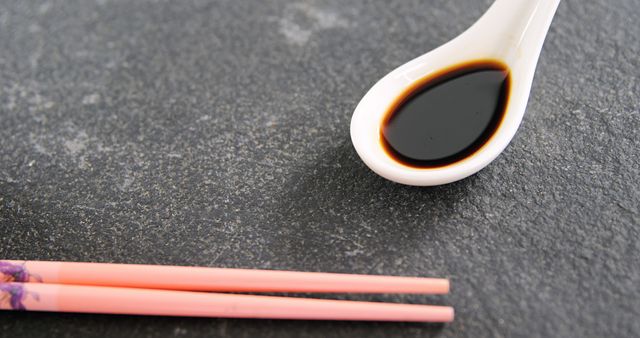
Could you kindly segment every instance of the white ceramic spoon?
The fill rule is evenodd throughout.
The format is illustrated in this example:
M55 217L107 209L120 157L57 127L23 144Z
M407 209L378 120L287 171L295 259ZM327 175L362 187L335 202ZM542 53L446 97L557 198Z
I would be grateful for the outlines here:
M471 27L459 36L444 45L397 68L377 82L366 94L355 109L351 123L351 138L357 152L366 165L378 174L390 180L408 185L425 186L445 184L462 179L479 171L496 158L507 146L515 134L524 114L537 63L545 37L560 0L496 0L486 13ZM409 86L446 68L476 60L495 60L508 66L510 70L511 82L508 104L502 121L492 137L477 151L468 157L457 162L439 168L414 168L400 164L388 155L384 149L380 140L382 121L390 106Z

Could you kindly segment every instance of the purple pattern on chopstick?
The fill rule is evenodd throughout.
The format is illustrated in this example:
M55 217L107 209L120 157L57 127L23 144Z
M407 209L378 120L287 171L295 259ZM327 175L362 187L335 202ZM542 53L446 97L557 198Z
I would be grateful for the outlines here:
M19 264L4 261L0 261L0 282L28 282L32 279L38 282L42 282L42 278L39 276L34 274L30 274L25 265L25 263Z
M38 295L33 293L28 293L25 289L25 285L20 283L32 282L33 281L42 282L42 278L40 276L30 273L26 267L25 263L19 264L4 261L0 261L0 308L6 308L16 310L27 310L23 302L27 295L28 294L32 295L37 301L39 299Z
M17 310L26 310L25 306L22 302L25 298L27 294L23 284L17 283L0 283L0 308L3 308L2 304L8 300L8 304L10 309ZM38 295L31 293L35 299L38 299Z

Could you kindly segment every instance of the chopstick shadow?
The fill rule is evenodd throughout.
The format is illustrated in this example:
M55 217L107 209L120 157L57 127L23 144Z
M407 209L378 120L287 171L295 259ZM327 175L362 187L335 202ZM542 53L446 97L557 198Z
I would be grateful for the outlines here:
M221 319L186 317L172 317L84 314L33 312L5 312L0 319L0 326L4 332L11 332L13 336L45 337L60 336L73 337L77 336L88 337L127 337L131 336L158 337L194 337L198 336L221 337L325 337L331 336L350 337L406 337L410 332L412 336L431 337L438 336L445 325L439 324L377 322L326 321L231 319ZM25 326L23 322L32 322L32 325Z
M452 214L455 202L461 200L467 194L475 179L471 178L448 185L435 187L414 187L397 184L374 174L359 158L349 140L345 140L336 147L322 153L310 164L297 170L285 184L282 195L268 218L268 224L278 224L277 229L265 234L269 242L271 268L329 272L440 276L439 270L410 261L404 265L394 265L394 261L408 252L420 252L426 241L437 240L439 226L446 225ZM240 321L226 321L227 328L237 325L253 329L258 333L264 330L276 336L297 335L315 333L323 337L328 332L335 332L335 336L376 336L376 331L381 335L402 337L416 335L427 337L437 336L446 325L440 324L410 323L295 321ZM304 297L421 304L451 305L447 296L354 294L344 295L324 295L312 294Z

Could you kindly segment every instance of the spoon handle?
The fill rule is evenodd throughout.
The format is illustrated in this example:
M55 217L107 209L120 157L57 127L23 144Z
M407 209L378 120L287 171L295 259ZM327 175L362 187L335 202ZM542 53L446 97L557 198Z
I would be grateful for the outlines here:
M511 64L521 61L536 62L543 44L546 35L560 0L496 0L489 9L474 25L461 35L462 39L481 40L483 48L487 53L506 61Z

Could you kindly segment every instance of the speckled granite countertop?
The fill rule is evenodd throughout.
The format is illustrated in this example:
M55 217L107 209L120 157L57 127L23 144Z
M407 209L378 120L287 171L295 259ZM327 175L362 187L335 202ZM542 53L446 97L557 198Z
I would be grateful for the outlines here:
M474 177L446 186L430 188L403 187L376 176L362 164L349 142L349 121L354 107L369 87L392 68L449 40L470 25L490 5L490 0L374 1L359 3L340 1L98 1L71 0L65 1L3 1L0 6L0 258L174 264L451 277L454 291L448 297L364 296L355 299L452 304L457 310L457 320L449 325L206 319L28 313L1 313L0 336L116 336L325 337L526 336L627 337L640 335L640 113L640 3L636 0L593 1L563 0L543 50L527 112L517 137L499 159Z

